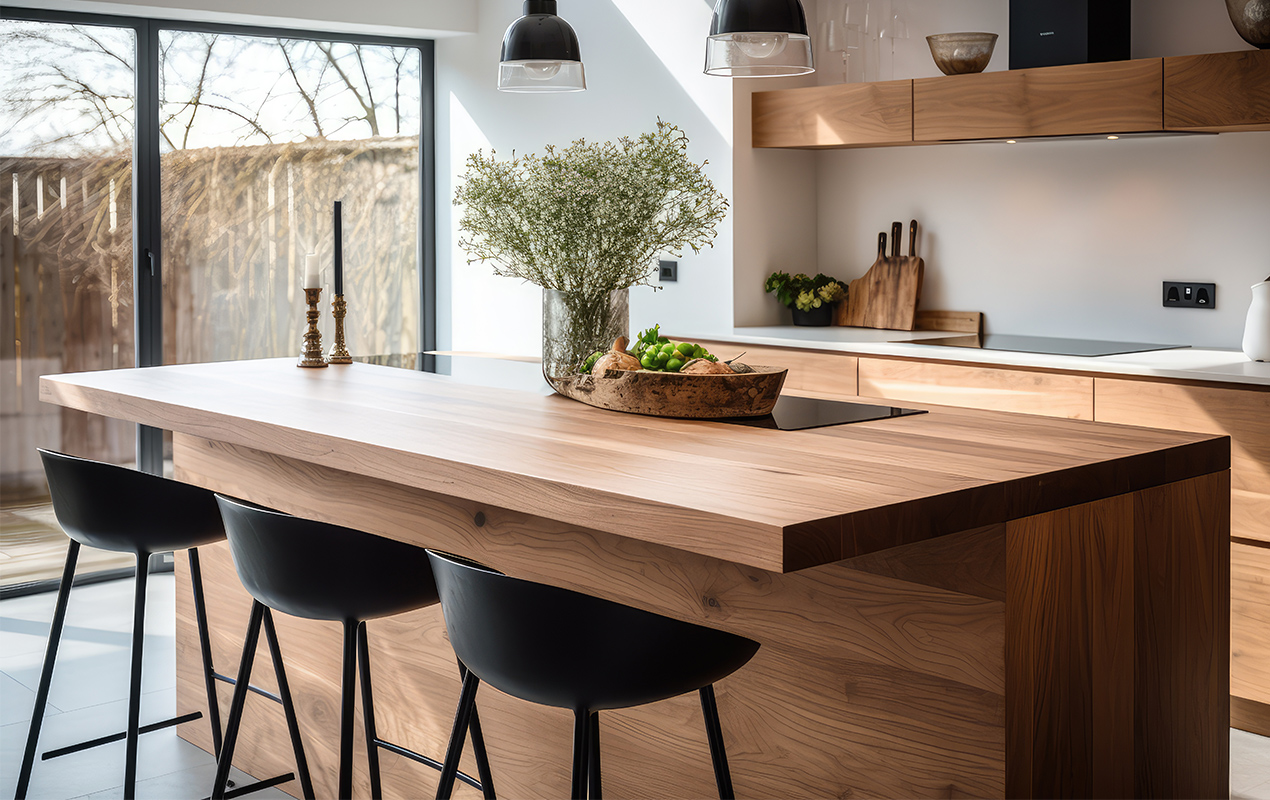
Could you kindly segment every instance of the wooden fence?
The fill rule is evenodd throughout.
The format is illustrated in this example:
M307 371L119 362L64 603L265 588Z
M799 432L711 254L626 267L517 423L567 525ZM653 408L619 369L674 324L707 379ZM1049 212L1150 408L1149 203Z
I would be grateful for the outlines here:
M404 137L350 142L313 141L293 144L177 151L162 156L164 363L185 363L292 355L298 351L303 325L302 270L306 253L317 252L330 284L332 256L331 203L343 199L348 340L353 354L413 353L417 347L418 302L417 239L419 184L417 139ZM38 376L49 373L130 367L134 363L131 159L126 154L92 158L0 158L0 387L0 489L8 499L44 490L35 446L55 447L83 456L121 463L135 459L132 426L38 403ZM330 323L328 310L323 316L329 345Z

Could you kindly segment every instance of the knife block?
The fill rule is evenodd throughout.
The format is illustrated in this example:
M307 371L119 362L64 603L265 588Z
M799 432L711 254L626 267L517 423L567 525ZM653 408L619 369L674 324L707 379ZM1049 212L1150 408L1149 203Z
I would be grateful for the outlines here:
M910 223L909 256L900 256L901 223L897 222L892 225L892 250L890 255L886 255L887 233L880 233L877 259L863 277L850 281L847 302L838 304L835 310L834 324L843 326L914 331L917 320L917 311L924 275L924 261L915 255L916 219Z

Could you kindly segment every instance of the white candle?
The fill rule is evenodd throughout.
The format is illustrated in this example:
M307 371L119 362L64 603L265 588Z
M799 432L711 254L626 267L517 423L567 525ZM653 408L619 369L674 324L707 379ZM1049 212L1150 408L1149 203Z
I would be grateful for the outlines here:
M307 254L305 261L304 281L303 286L306 289L317 289L321 287L319 262L317 254Z

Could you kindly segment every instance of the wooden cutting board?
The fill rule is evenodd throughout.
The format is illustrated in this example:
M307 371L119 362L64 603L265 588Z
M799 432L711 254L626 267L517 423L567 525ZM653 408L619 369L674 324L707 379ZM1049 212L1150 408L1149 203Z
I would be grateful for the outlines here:
M837 305L835 324L846 326L901 330L914 330L924 273L924 261L915 255L917 222L913 220L910 225L909 256L900 256L901 223L893 222L891 255L886 254L887 236L885 232L880 233L877 259L864 276L850 282L847 303Z

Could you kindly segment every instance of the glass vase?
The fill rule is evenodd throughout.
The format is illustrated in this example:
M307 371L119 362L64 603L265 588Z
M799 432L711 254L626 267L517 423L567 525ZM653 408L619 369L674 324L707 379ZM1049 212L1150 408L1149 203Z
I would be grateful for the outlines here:
M556 382L578 373L586 359L596 351L608 352L618 337L627 336L629 327L629 289L625 289L596 293L570 292L548 289L543 289L543 326L542 363L544 378L555 387Z

